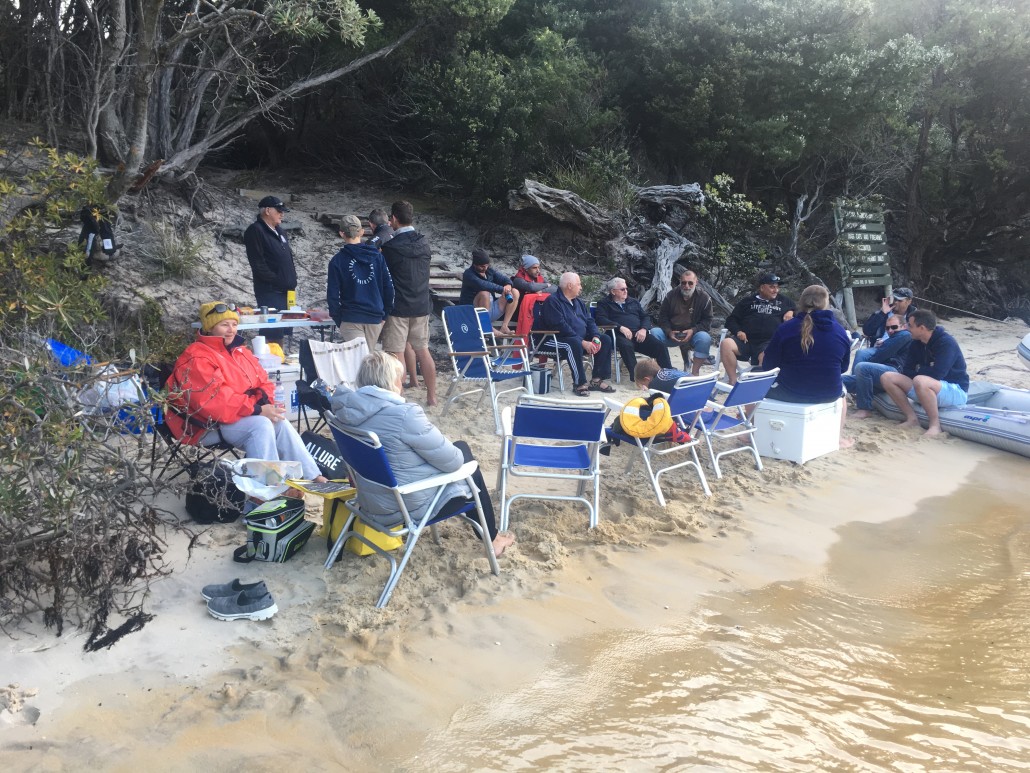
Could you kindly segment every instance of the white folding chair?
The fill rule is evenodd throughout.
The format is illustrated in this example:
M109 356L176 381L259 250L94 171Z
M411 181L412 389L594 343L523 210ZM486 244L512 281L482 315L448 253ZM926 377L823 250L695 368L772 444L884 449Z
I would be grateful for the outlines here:
M512 502L521 499L556 500L580 502L587 506L589 516L589 528L595 527L599 519L599 497L600 485L599 452L607 409L602 401L584 400L573 403L546 397L522 396L514 408L506 407L501 415L504 432L500 469L501 531L507 530ZM508 490L512 478L529 478L573 481L577 483L575 495L520 493L510 495ZM588 483L592 489L590 499L585 496Z
M685 467L692 467L697 473L705 495L710 496L711 492L696 450L704 433L699 426L699 416L708 403L716 384L716 373L702 376L683 377L678 380L669 394L668 399L674 420L678 427L689 434L689 441L676 442L663 435L645 439L637 438L609 428L605 431L609 440L623 442L634 446L639 453L631 456L626 468L627 475L638 457L642 459L648 476L660 505L664 507L666 503L660 484L661 476ZM682 453L689 453L689 459L655 468L658 461Z
M332 389L342 385L351 389L357 389L357 376L361 363L369 353L367 343L363 336L347 342L323 342L310 340L309 345L318 377Z
M707 411L700 415L698 424L704 435L717 480L722 477L719 459L732 453L749 452L753 454L757 468L760 472L763 468L754 434L756 430L751 417L755 406L763 400L778 376L779 368L768 371L750 371L742 373L722 404L710 402ZM715 454L713 441L718 444L732 441L731 446ZM746 444L739 446L740 440L746 440Z

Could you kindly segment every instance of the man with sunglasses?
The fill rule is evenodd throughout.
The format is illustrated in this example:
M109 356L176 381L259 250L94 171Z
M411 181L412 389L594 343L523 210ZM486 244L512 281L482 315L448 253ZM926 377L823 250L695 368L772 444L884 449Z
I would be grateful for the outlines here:
M876 347L861 351L872 352L871 356L862 362L857 362L853 367L853 374L844 374L841 378L847 391L855 395L858 410L850 414L853 418L864 419L872 415L872 399L874 393L884 391L880 384L880 377L886 372L899 372L904 363L907 351L912 340L910 332L906 329L904 317L892 313L887 317L885 326L887 338Z
M713 319L713 304L710 296L698 286L698 276L693 270L688 269L680 273L677 280L678 287L669 292L663 300L658 317L658 327L652 329L650 334L666 347L679 346L685 367L693 350L693 362L690 375L698 375L702 366L709 358L711 342L710 330ZM661 366L671 368L671 361L666 365L660 358L656 357Z
M863 333L871 343L883 340L885 336L885 324L888 316L892 314L898 314L905 323L917 308L913 299L913 291L909 288L902 287L894 290L891 296L881 299L881 307L869 317L863 325ZM858 358L855 362L861 362Z
M259 201L257 219L244 232L244 241L248 260L252 270L255 297L257 304L282 311L288 309L287 292L297 290L297 274L292 253L287 236L281 227L283 214L290 211L278 197L266 196ZM259 334L265 336L269 345L275 344L281 347L283 339L293 331L289 329L260 329Z

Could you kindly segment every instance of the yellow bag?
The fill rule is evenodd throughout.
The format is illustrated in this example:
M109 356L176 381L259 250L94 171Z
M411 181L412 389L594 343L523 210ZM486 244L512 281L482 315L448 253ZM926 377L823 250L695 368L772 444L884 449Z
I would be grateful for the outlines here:
M334 518L333 500L326 499L324 503L323 516L323 531L319 534L326 537L327 550L331 550L333 545L341 532L349 514L345 507L341 504L336 507ZM358 520L352 525L353 530L386 551L396 550L403 545L403 539L396 537L391 537L369 527L363 521ZM351 537L344 544L345 549L359 556L371 555L374 551L361 541Z
M629 436L643 439L666 434L673 428L674 422L671 411L671 407L666 399L660 395L649 395L632 398L622 408L618 421L622 432Z

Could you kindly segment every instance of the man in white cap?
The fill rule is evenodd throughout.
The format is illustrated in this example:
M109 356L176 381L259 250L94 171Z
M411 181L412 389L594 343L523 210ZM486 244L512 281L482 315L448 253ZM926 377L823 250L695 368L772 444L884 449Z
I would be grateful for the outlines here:
M371 244L362 244L363 225L356 215L347 215L342 218L339 233L346 243L328 264L327 303L330 314L340 330L343 342L365 337L370 352L375 351L386 317L393 310L395 290L385 260L377 247Z

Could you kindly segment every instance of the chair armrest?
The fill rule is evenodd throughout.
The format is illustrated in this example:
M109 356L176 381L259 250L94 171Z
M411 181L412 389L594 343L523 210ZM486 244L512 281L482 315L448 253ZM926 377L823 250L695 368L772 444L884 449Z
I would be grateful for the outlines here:
M603 400L607 408L614 411L620 412L624 406L624 404L613 399L612 398L604 397Z
M447 355L453 358L460 357L469 357L478 356L483 357L487 356L488 352L484 351L471 351L469 352L448 352Z
M472 475L478 467L478 463L474 460L465 463L455 471L432 476L425 479L400 486L396 489L401 496L431 488L440 487L453 482L464 480Z
M501 417L502 435L507 438L512 436L513 430L513 408L510 406L506 406L502 411Z

